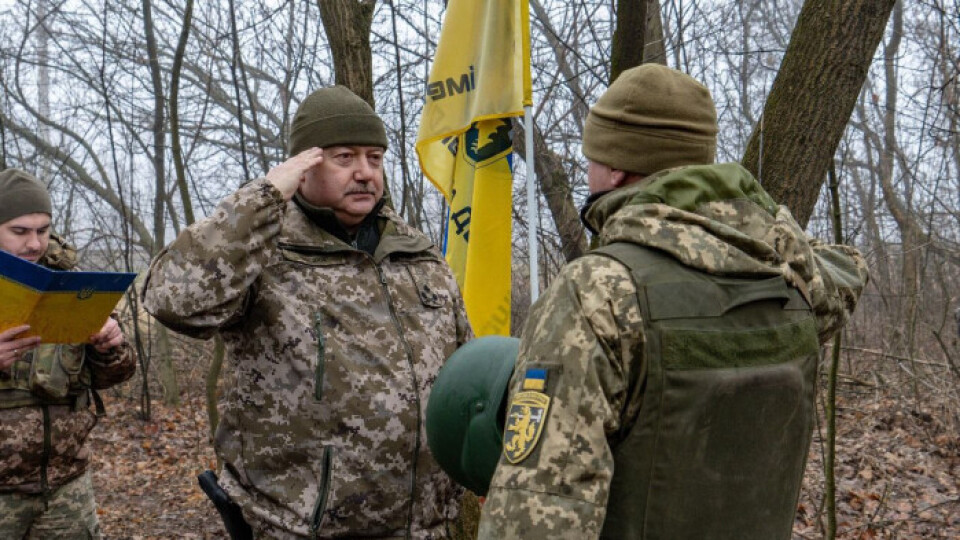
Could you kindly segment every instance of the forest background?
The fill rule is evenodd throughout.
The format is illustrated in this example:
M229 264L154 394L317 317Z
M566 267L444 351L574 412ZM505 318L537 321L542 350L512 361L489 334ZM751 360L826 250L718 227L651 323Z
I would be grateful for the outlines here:
M587 239L576 212L586 195L585 161L578 146L587 109L622 69L644 62L661 62L689 73L711 88L721 123L718 161L741 161L817 238L855 245L868 258L872 280L842 338L824 348L817 428L794 530L796 538L960 538L960 311L960 50L960 2L953 0L749 0L739 2L679 0L530 0L539 223L537 236L541 285L545 287L563 264L585 252ZM291 114L312 89L343 83L373 104L385 120L391 145L386 165L393 205L406 220L440 243L444 202L418 169L413 146L445 5L442 0L209 0L0 0L0 168L23 167L48 183L55 203L54 227L78 246L84 269L144 271L149 260L185 226L210 213L221 198L283 161ZM105 532L109 538L223 537L217 515L196 486L195 474L216 465L209 442L219 388L230 382L229 368L218 377L223 348L167 332L139 310L134 287L123 304L126 332L140 354L138 378L107 395L109 413L94 435L95 479ZM515 170L513 332L518 335L530 302L522 131L517 125Z

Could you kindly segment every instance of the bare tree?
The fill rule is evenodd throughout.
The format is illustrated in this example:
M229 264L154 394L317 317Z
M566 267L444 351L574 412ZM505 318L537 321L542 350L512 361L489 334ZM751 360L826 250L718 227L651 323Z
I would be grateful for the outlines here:
M895 0L807 0L804 4L769 96L764 105L763 122L755 127L742 160L743 164L760 179L766 190L779 202L788 206L802 225L806 224L812 212L828 169L864 82L873 55L880 41Z

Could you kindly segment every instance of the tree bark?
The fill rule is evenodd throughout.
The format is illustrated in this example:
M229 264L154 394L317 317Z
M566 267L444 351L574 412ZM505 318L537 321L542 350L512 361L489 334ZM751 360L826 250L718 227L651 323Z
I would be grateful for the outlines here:
M165 141L164 118L164 98L159 60L159 56L152 18L152 8L150 0L142 0L144 31L147 47L153 91L154 103L152 134L153 134L153 152L152 159L155 175L154 224L154 246L158 249L165 244L164 240L165 224L164 220L166 191L165 186L165 162L164 155Z
M541 132L534 123L534 150L536 155L535 170L537 178L560 238L562 255L568 263L586 253L587 245L585 231L579 219L579 212L573 200L571 183L563 158L549 148ZM525 137L522 122L514 122L518 133L514 138L514 150L522 159L526 159Z
M644 35L645 42L643 60L644 63L657 63L666 66L666 52L663 33L663 27L659 0L647 0L646 15L646 29Z
M801 225L806 225L813 211L820 189L865 79L873 55L881 39L895 0L807 0L802 8L782 63L764 108L763 119L754 129L742 160L743 165L758 177L774 199L790 208Z
M825 536L826 540L834 540L836 536L836 480L835 469L836 447L836 394L839 365L842 343L842 332L838 332L834 338L832 352L828 372L827 396L825 401L826 431L826 450L824 458L824 502L827 525ZM838 244L843 242L842 214L840 201L839 184L835 168L832 163L829 169L829 189L831 196L831 219L834 235L834 242Z
M611 49L611 60L610 83L616 80L622 71L640 65L644 60L648 2L644 0L617 0L616 27L613 35Z
M372 68L372 55L370 43L370 33L376 0L318 0L322 21L333 56L336 84L345 86L351 90L374 107Z
M187 182L180 135L179 106L179 91L181 70L184 56L192 24L192 17L194 0L187 0L184 13L183 25L175 52L171 70L170 109L170 124L172 152L176 175L178 189L180 193L186 225L192 224L195 220L192 204Z

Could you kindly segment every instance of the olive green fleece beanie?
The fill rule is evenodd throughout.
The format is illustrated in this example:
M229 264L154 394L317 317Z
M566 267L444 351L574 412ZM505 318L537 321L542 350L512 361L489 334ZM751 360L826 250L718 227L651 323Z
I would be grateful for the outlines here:
M376 146L386 148L388 143L383 122L368 103L344 86L338 85L334 87L320 89L312 93L300 104L294 117L289 144L289 155L293 156L312 147L324 148L339 145Z
M24 215L36 213L45 213L52 216L52 207L49 194L45 186L37 179L27 172L17 169L7 169L0 172L0 224Z
M583 153L590 160L621 170L646 176L665 169L687 165L713 164L715 158L717 129L716 109L708 89L690 76L658 64L645 64L622 72L590 110L583 130Z

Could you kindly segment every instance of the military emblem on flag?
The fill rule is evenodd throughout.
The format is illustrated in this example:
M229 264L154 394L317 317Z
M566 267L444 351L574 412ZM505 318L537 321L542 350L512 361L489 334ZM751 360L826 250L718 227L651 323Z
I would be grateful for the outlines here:
M511 214L512 210L511 119L522 115L530 94L529 67L528 6L516 0L450 0L426 90L425 101L416 147L423 172L450 204L443 250L462 292L468 317L477 336L510 334L512 246Z

